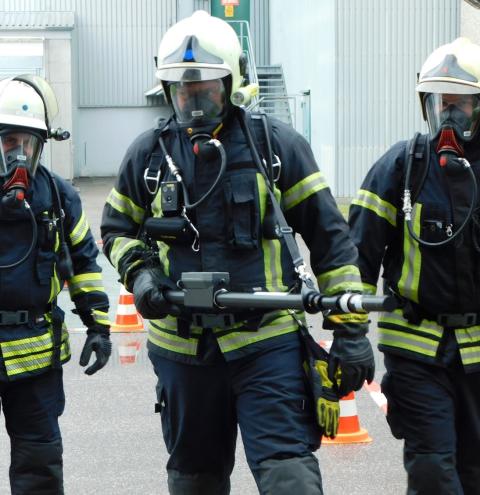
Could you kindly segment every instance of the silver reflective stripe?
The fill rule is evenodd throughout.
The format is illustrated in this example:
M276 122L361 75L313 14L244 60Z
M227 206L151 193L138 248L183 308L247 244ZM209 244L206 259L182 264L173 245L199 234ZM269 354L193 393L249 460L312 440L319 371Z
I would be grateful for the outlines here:
M390 203L380 198L378 195L367 190L360 189L357 195L357 198L352 201L352 204L366 208L374 212L378 216L387 220L394 228L396 225L397 209Z
M13 359L5 359L4 362L8 377L9 376L13 376L42 369L51 366L52 360L52 349L50 351ZM68 342L63 342L61 348L61 353L60 358L62 363L70 357L70 350Z
M463 365L466 366L480 363L480 346L474 346L476 347L460 348L460 353Z
M255 333L246 331L234 332L224 336L217 338L221 351L225 353L231 351L236 350L250 344L273 337L298 330L298 325L291 316L287 315L279 318L267 325L260 328Z
M418 291L421 268L421 254L418 242L411 238L406 222L404 222L404 261L401 276L397 284L400 295L417 303L419 302L418 295ZM415 234L420 238L420 224L422 205L418 203L414 205L412 213L412 227Z
M45 334L33 337L0 343L3 357L7 358L15 356L19 356L47 350L52 348L52 340L49 332L46 332Z
M384 322L389 323L396 324L402 327L416 331L420 331L428 334L429 333L440 338L443 334L443 328L436 323L432 321L426 320L421 321L420 325L416 325L410 324L402 314L401 310L396 310L391 313L382 313L379 319L379 324Z
M438 347L438 343L430 339L397 330L386 329L380 326L378 330L379 334L379 344L403 349L433 357L436 355Z
M474 327L458 329L455 330L455 334L458 344L465 344L480 343L480 326L474 326Z
M153 323L149 321L148 330L148 340L153 344L157 346L171 351L189 355L197 355L198 339L186 339L164 332Z

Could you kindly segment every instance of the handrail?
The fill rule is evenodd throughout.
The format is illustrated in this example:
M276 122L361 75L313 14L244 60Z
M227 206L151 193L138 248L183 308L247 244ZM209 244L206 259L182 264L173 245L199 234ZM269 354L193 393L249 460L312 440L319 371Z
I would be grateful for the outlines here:
M310 90L305 90L301 92L287 95L271 96L262 96L257 101L252 103L248 108L249 112L260 107L261 103L271 101L285 101L289 102L292 101L295 103L290 108L290 112L292 119L292 126L303 135L308 142L311 143L310 102ZM300 129L297 117L297 103L300 99L300 107L302 111L302 125Z

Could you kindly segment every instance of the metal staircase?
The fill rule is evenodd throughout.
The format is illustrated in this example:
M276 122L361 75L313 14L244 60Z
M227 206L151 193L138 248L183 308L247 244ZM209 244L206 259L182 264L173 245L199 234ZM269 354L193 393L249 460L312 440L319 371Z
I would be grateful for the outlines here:
M267 114L272 116L292 126L292 114L290 106L290 99L287 94L282 65L269 65L267 66L257 66L257 74L259 86L259 99L256 106L263 110Z

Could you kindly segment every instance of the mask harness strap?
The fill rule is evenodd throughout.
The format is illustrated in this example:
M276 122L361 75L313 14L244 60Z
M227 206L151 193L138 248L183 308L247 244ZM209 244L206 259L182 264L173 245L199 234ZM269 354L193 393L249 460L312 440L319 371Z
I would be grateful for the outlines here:
M448 244L458 237L467 225L472 217L477 201L478 191L477 180L470 164L464 157L458 156L464 152L462 148L457 142L453 130L450 128L442 129L436 151L440 156L440 166L445 169L447 173L453 176L465 170L468 171L472 180L472 197L468 212L462 224L453 235L442 241L438 242L430 242L420 239L413 230L412 223L412 214L413 206L411 199L410 181L415 153L415 149L420 133L416 133L410 143L408 151L407 166L402 210L405 216L405 220L408 230L410 236L421 245L428 247L438 247ZM429 155L425 159L430 160Z

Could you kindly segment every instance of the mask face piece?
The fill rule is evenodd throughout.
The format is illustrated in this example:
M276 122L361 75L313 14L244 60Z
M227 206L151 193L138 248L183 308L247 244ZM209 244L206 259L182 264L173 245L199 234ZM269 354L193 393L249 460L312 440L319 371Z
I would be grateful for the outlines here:
M29 174L33 177L37 168L43 148L43 138L35 133L29 132L20 129L0 131L0 175L5 176L10 174L18 167L25 168Z
M222 79L190 82L173 82L168 84L172 104L178 123L182 125L194 127L214 123L219 123L224 115L226 107L226 93L224 84Z
M478 129L478 123L480 116L480 94L445 94L429 93L425 98L425 108L432 138L435 139L441 132L445 128L452 129L459 141L464 142L470 141L475 135Z

